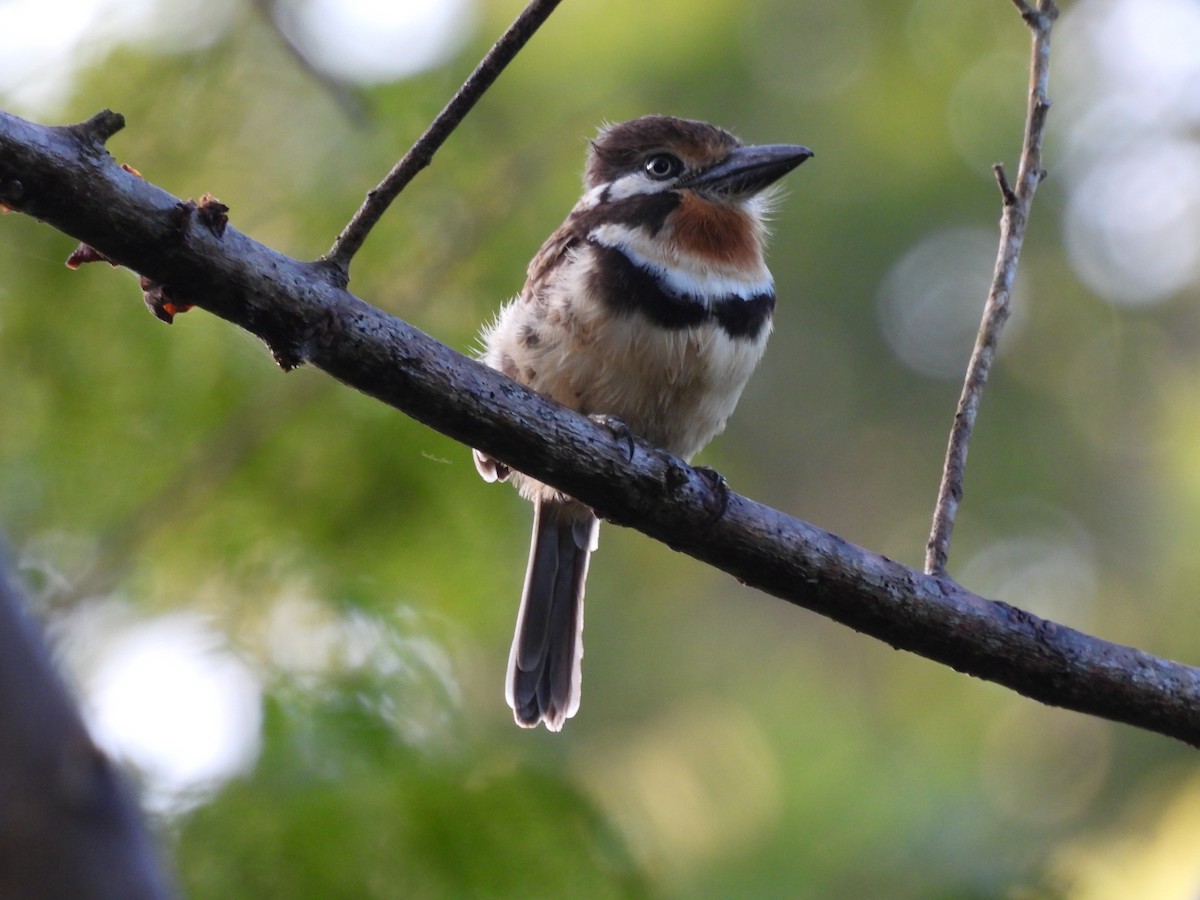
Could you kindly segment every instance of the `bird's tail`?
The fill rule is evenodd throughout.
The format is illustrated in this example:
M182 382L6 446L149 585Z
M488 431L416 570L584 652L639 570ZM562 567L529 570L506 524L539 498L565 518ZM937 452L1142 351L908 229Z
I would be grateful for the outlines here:
M534 727L543 720L550 731L560 731L565 720L575 714L580 703L584 587L591 553L597 546L599 521L591 511L574 501L537 500L529 561L509 664L505 695L519 726Z

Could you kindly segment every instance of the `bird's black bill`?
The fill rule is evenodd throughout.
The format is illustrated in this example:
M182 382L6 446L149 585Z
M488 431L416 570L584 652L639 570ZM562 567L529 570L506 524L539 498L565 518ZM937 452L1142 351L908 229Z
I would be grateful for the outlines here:
M759 145L738 148L727 159L689 180L685 180L680 186L712 193L732 196L753 194L770 185L812 156L812 151L806 147L797 145Z

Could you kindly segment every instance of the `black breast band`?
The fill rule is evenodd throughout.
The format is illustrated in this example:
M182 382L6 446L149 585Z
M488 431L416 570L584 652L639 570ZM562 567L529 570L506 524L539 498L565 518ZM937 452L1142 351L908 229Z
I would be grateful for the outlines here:
M616 314L629 315L640 313L659 326L674 329L690 328L715 320L730 337L756 341L770 320L776 303L773 291L762 292L747 298L735 294L705 299L689 294L680 294L667 287L659 275L635 263L622 250L589 241L595 252L597 265L591 275L591 287Z

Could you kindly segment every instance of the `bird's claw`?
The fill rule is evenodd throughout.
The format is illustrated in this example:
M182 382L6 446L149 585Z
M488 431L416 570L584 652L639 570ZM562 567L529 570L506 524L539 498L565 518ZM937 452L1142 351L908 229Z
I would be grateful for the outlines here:
M591 421L609 431L616 440L625 442L627 451L627 461L632 461L635 453L635 442L633 432L625 421L615 416L607 414L594 414L587 416Z
M694 471L702 477L709 485L711 489L704 498L704 505L711 518L709 524L714 524L724 516L729 506L730 489L724 476L716 470L707 466L695 466Z

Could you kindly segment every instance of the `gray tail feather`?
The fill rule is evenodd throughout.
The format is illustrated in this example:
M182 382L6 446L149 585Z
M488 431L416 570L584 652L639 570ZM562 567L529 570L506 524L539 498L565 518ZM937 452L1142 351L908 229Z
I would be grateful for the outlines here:
M584 589L590 554L597 546L599 519L579 503L539 500L536 504L529 562L509 665L506 696L517 723L523 727L535 727L543 720L550 731L560 731L565 720L576 713L580 699Z

